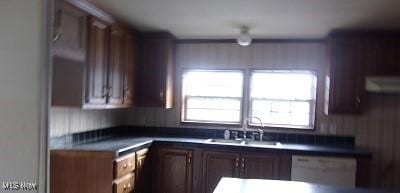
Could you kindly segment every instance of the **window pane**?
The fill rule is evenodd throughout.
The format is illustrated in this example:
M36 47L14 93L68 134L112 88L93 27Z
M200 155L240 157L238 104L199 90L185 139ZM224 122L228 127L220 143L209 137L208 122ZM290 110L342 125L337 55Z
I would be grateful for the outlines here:
M251 116L259 117L265 124L280 125L287 125L306 126L310 126L310 115L309 111L310 107L310 103L304 102L292 102L290 101L277 103L279 105L273 105L277 102L272 101L262 100L254 100L251 107L252 111L251 112ZM258 124L258 121L251 120L253 123Z
M236 99L222 98L212 98L192 97L188 97L186 107L189 109L197 108L198 109L218 109L231 110L240 111L241 104L240 99L241 98Z
M224 72L218 71L190 71L185 73L183 83L184 81L183 90L185 95L194 96L210 96L233 97L242 97L242 87L243 75L241 72L231 71L222 71Z
M187 121L192 121L213 122L219 122L234 123L238 123L240 120L240 111L224 110L214 110L208 109L210 110L204 109L187 109L187 113L186 118Z
M309 100L315 98L315 92L313 92L316 85L316 80L315 76L309 73L301 73L279 72L256 72L252 74L251 83L251 97L274 99L303 100Z
M205 122L226 123L240 123L241 113L243 85L243 73L240 71L215 71L195 70L186 72L183 77L183 83L182 88L184 104L183 105L183 121Z
M191 97L187 99L186 110L187 114L186 115L186 119L192 121L199 121L220 122L224 122L235 123L240 122L240 114L241 104L240 99L215 98Z
M252 73L250 97L251 101L250 108L250 116L255 116L261 119L266 125L270 125L297 126L305 128L312 128L314 120L312 120L315 109L316 83L316 76L310 72L304 71L258 71ZM259 124L255 120L251 120L251 124Z

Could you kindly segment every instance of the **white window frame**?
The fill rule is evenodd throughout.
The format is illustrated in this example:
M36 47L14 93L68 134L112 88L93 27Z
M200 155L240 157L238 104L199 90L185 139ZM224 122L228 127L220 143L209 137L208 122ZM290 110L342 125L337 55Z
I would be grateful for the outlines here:
M184 124L187 123L200 124L221 125L230 125L241 126L243 122L244 106L245 100L244 102L245 94L245 84L246 74L244 70L238 69L185 69L181 75L181 86L180 84L181 92L181 101L180 99L181 107L181 120L180 122ZM198 96L190 96L185 94L184 91L184 87L183 78L187 72L194 72L192 71L219 72L237 72L241 73L243 78L242 81L242 89L241 87L242 96L240 97L226 97ZM240 107L239 112L240 116L239 118L239 122L235 122L215 121L203 121L186 119L187 115L186 106L188 99L189 98L216 98L214 99L223 98L236 99L241 102L240 103Z
M283 124L275 124L263 123L264 125L265 126L274 128L285 129L283 128L292 129L315 130L316 114L317 92L318 90L317 85L318 81L318 77L316 72L311 70L251 70L250 72L249 79L248 88L246 91L248 97L247 104L248 106L247 117L252 117L252 104L254 99L258 100L271 101L286 101L305 102L309 102L310 106L310 112L309 121L310 125L306 126L297 125ZM275 99L253 98L251 96L252 78L253 74L258 72L287 73L308 73L314 75L315 79L314 90L315 90L314 94L314 98L310 100L297 100ZM251 119L250 119L247 124L252 127L260 126L258 122L253 123Z

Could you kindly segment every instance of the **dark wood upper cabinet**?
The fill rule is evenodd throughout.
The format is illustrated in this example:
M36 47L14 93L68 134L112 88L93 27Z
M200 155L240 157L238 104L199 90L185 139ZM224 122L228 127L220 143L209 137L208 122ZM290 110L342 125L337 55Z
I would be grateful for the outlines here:
M53 48L52 52L54 57L61 58L74 61L83 63L86 62L87 50L87 18L88 14L85 12L64 1L56 1L55 12L55 19L54 40Z
M222 177L239 177L240 167L240 154L236 152L216 151L203 151L203 187L204 193L212 193L216 187L218 183Z
M145 33L140 36L139 46L137 88L137 104L140 106L158 107L167 108L172 108L173 104L173 88L175 44L175 38L169 33L158 32L156 33Z
M366 54L363 50L362 39L354 38L330 37L328 41L329 58L326 79L326 101L325 110L326 114L345 113L357 113L361 111L361 104L365 90L365 80L363 68L365 61Z
M164 148L156 149L157 153L156 162L155 179L156 177L155 191L158 193L192 193L192 170L193 172L192 159L193 151L186 149Z
M111 86L108 86L107 82L108 64L108 55L110 31L110 24L107 23L99 19L94 17L90 17L89 30L89 58L86 76L86 101L85 105L103 105L107 103L107 98L111 91Z
M400 33L397 31L353 31L339 30L331 33L328 38L328 67L326 73L325 114L344 114L348 113L352 114L362 112L362 108L366 92L365 85L366 76L400 76L400 65L398 65L400 61Z
M279 179L280 177L280 157L275 154L271 154L271 155L263 153L264 154L248 153L244 153L246 154L241 154L241 169L240 176L241 178L256 179Z
M135 61L134 56L136 53L134 37L135 35L130 28L118 23L108 15L89 4L84 2L73 0L61 0L56 1L54 41L53 52L53 73L52 106L71 106L83 108L114 108L129 107L133 105L135 66Z
M108 83L110 92L109 97L109 103L118 105L123 103L124 98L125 66L129 66L128 62L127 57L128 52L126 51L127 47L125 41L126 41L125 37L127 36L128 32L126 29L119 25L113 25L111 29L111 38L110 57L109 74L108 79Z
M129 106L130 106L134 105L135 99L134 90L135 92L135 88L137 65L136 67L137 40L133 33L127 33L124 37L124 41L125 53L124 60L125 58L126 62L124 66L124 91L124 99L123 104Z
M73 106L77 105L79 106L84 103L84 95L83 91L85 86L84 79L85 66L87 62L88 48L87 44L88 40L88 14L74 6L64 1L56 1L55 12L55 22L52 52L53 56L52 93L52 104L60 106Z
M366 68L367 66L366 75L369 76L400 76L400 35L394 34L390 36L380 37L372 37L365 41L364 47L367 53L368 53L366 61L367 63Z

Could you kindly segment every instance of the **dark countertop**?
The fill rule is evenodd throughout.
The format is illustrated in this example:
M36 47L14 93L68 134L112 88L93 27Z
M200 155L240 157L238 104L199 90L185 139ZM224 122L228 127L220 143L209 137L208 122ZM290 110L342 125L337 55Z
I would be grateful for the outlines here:
M272 180L246 179L232 178L227 178L225 177L221 179L213 193L266 193L264 192L273 193L382 193L385 191L348 188L338 187L322 185L309 183L288 181Z
M371 153L362 148L356 147L343 147L327 146L313 145L291 144L267 145L255 145L233 144L219 143L211 142L206 139L173 137L117 137L113 138L85 144L68 146L61 149L96 151L110 151L114 152L116 157L122 155L127 152L135 151L150 146L154 143L171 143L194 147L205 147L233 149L237 150L260 151L276 151L287 152L293 154L305 154L335 156L360 157L371 157Z

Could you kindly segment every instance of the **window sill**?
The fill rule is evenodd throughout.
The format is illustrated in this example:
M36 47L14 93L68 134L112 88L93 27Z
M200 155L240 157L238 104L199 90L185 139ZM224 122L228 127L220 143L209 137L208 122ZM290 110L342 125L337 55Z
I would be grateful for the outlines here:
M242 124L238 123L225 123L209 122L205 122L187 121L182 121L181 120L180 125L187 126L203 126L216 127L220 127L241 128L242 126Z
M312 132L310 131L315 131L315 126L303 126L285 125L277 125L267 124L262 126L264 126L264 128L278 130L292 130L303 131L308 132L306 131ZM251 128L260 128L260 126L259 125L249 124L248 127Z

